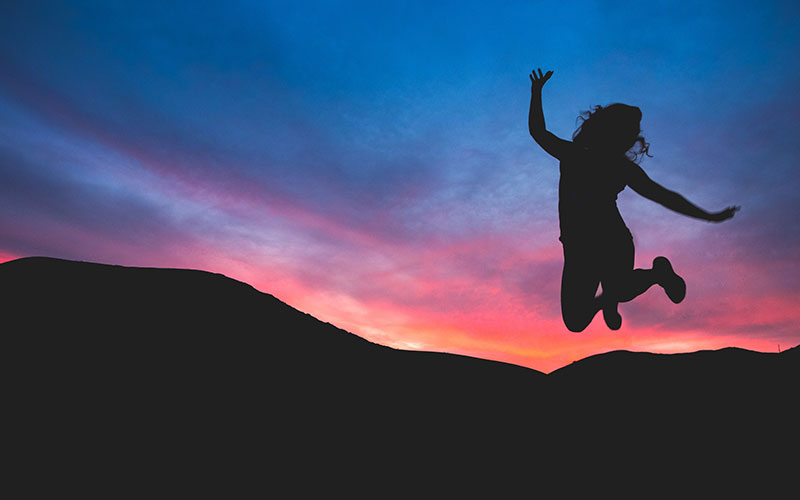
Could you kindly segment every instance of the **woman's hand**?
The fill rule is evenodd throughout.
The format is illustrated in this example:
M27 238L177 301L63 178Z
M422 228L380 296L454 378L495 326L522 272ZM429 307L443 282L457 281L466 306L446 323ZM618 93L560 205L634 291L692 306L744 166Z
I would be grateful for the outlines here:
M532 71L532 72L529 76L531 80L531 91L540 91L546 82L552 75L554 71L547 71L544 75L541 69L538 69L538 76L536 70Z
M734 216L735 212L739 211L741 207L739 206L731 206L719 212L710 214L709 221L714 222L721 222L731 218Z

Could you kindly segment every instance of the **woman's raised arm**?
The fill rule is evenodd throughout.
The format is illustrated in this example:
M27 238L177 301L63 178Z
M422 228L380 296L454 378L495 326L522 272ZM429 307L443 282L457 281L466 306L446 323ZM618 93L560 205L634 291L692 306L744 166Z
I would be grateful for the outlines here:
M531 97L529 113L529 131L534 140L549 154L557 159L561 159L573 146L571 142L562 139L546 130L542 106L542 89L547 80L552 76L553 71L547 71L544 75L539 68L538 73L534 71L530 74L531 86Z

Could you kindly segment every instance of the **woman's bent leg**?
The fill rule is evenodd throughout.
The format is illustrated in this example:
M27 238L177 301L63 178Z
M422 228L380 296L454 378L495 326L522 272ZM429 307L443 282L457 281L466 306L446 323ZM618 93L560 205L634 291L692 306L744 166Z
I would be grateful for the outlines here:
M657 283L656 274L652 269L633 269L629 274L619 294L619 302L627 302L632 300L645 292L653 285Z
M647 290L653 283L653 274L649 271L633 269L635 251L632 239L628 238L621 238L612 246L606 247L602 261L601 281L603 292L598 300L603 311L604 320L610 329L617 330L621 327L622 318L617 309L618 303L628 301Z
M593 257L590 253L569 251L565 247L564 254L564 263L561 286L561 303L562 317L566 327L573 332L581 332L589 325L600 308L598 300L595 296L600 282L599 275L593 263Z
M654 260L654 269L633 269L635 249L631 240L618 248L609 260L608 270L601 279L603 289L604 303L619 302L628 302L642 294L655 284L661 284L660 281L664 281L665 272L658 266L660 258L669 263L665 258L659 257ZM670 273L673 268L669 267Z

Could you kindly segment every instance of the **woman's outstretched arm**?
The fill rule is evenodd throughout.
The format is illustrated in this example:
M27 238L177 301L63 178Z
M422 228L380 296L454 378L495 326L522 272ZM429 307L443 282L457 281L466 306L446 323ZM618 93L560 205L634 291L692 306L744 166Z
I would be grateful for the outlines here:
M713 222L721 222L733 217L739 206L731 206L719 212L708 212L690 202L680 194L665 188L651 179L638 164L630 163L630 173L627 184L637 193L670 209L683 215Z
M553 71L547 71L544 75L540 68L537 75L536 70L529 75L531 80L531 97L529 113L529 131L534 140L549 154L557 159L561 159L568 151L572 147L572 143L559 138L550 132L546 130L542 106L542 89L547 80L552 76Z

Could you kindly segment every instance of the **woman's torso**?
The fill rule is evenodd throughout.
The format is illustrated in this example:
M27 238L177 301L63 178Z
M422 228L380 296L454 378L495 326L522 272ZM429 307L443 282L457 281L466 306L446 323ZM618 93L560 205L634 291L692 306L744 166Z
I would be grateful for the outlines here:
M632 237L619 212L616 204L617 196L626 186L625 175L631 161L624 157L610 159L590 154L584 150L580 150L568 158L562 159L560 166L559 195L559 218L562 242L569 241L583 241L621 237Z

